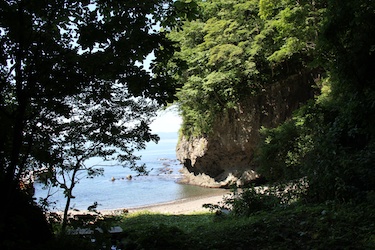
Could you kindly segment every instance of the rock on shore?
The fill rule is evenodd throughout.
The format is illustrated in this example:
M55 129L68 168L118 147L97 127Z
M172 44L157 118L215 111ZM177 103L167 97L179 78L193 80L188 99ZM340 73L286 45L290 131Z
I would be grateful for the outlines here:
M190 138L183 136L181 137L177 146L177 157L184 167L184 177L181 182L208 187L227 187L233 184L240 186L255 180L259 177L256 173L257 167L253 161L255 152L257 145L260 141L260 135L259 131L261 127L275 127L290 117L295 110L308 100L312 98L314 93L312 86L315 82L318 76L310 72L306 72L290 77L286 81L270 84L263 88L260 94L248 98L241 103L238 104L236 109L229 110L215 121L212 133Z

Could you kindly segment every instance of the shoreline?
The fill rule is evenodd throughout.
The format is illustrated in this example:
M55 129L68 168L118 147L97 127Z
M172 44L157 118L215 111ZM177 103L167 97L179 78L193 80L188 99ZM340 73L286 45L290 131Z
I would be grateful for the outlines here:
M120 215L124 213L132 213L145 212L180 215L187 214L202 212L208 212L210 209L203 208L203 204L217 204L223 201L224 197L225 197L231 194L230 190L224 189L220 191L216 191L211 194L208 194L185 198L166 202L147 205L135 207L127 207L116 209L98 209L97 211L101 214L105 216L116 215ZM70 216L81 214L91 214L92 212L85 210L76 211L70 210L69 212Z
M157 204L138 207L128 209L129 213L140 212L144 211L148 212L168 214L188 214L200 212L208 212L210 209L203 208L203 204L217 204L223 201L224 197L229 195L231 193L227 190L221 194L214 194L187 198L173 201L165 203L161 203Z

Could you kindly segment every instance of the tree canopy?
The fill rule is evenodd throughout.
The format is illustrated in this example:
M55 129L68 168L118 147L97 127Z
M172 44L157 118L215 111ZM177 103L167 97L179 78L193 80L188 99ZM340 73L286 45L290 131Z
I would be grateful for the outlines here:
M256 165L261 165L262 174L272 181L284 181L307 176L309 181L309 199L317 201L336 199L341 201L362 197L364 193L373 190L374 183L374 108L374 47L375 41L374 30L375 6L373 1L348 1L342 2L327 0L298 1L292 0L237 0L233 1L211 0L198 2L200 13L199 18L184 23L182 29L173 31L169 37L178 43L181 50L175 53L169 65L176 81L182 82L183 86L177 93L183 119L182 135L188 136L203 136L212 132L214 121L224 115L228 109L237 110L240 102L260 92L263 86L279 82L304 72L317 72L320 78L316 86L322 92L294 114L292 118L275 129L262 129L263 141L259 147Z
M132 154L133 150L143 148L146 142L159 140L157 135L152 134L148 126L157 107L173 99L175 86L160 67L152 66L150 72L145 70L141 64L152 51L157 57L155 61L164 61L172 50L171 43L157 27L160 23L174 25L172 15L183 15L184 3L165 0L127 1L103 1L99 0L83 1L49 0L38 1L7 0L0 3L0 187L7 202L1 209L0 233L7 229L3 225L13 220L9 213L22 206L18 197L19 190L18 181L28 172L35 172L80 166L89 157L115 158L120 162L133 164L136 158Z
M149 129L150 117L158 106L177 97L183 118L182 133L188 136L201 135L212 132L213 122L228 110L238 110L240 102L258 93L265 86L304 72L318 70L321 74L320 89L322 93L295 113L291 119L277 128L262 130L264 140L260 146L257 161L262 167L262 174L270 180L283 181L306 176L310 186L306 200L313 201L337 200L346 201L365 199L375 185L374 163L375 93L374 85L375 1L361 0L338 1L334 0L206 0L202 1L182 0L109 1L95 0L70 1L66 0L1 0L0 6L0 186L5 203L0 210L0 233L9 244L0 246L6 248L22 234L25 244L49 233L47 227L40 227L40 231L33 230L43 218L42 214L34 209L32 199L20 192L19 181L27 171L49 170L55 173L85 168L83 162L87 157L98 156L107 159L113 157L134 167L133 150L141 148L150 140L159 140ZM152 51L156 57L149 73L140 64ZM163 32L155 29L159 24L164 27ZM91 174L96 174L94 169L86 168ZM24 212L26 206L33 208ZM180 88L174 97L176 87Z
M285 79L294 74L313 69L318 67L312 65L316 48L316 42L318 31L322 24L322 14L324 10L315 0L297 4L293 1L260 1L256 0L244 1L199 1L200 13L199 18L189 22L185 22L183 28L172 33L169 37L174 41L178 42L181 50L175 53L174 59L170 64L170 68L180 68L176 72L175 79L183 84L182 88L177 94L184 119L183 132L188 135L190 134L197 135L210 132L211 126L216 117L221 115L225 110L238 108L238 103L245 98L257 93L263 86Z

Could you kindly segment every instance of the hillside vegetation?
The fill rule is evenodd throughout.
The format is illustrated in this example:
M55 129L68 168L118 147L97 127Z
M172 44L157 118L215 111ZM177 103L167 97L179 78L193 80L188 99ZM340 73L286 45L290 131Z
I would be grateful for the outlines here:
M305 199L311 202L363 200L375 185L374 155L375 81L373 73L375 66L374 50L375 42L375 2L362 0L339 2L331 0L294 1L288 0L238 0L234 1L212 0L197 2L197 19L184 22L182 28L171 32L170 38L175 41L179 49L169 63L169 71L183 86L177 93L183 119L182 132L184 136L191 137L214 133L212 126L217 118L225 115L228 110L241 112L241 102L263 91L265 86L308 72L318 73L317 86L318 94L304 106L295 112L293 117L275 129L265 128L261 130L263 141L259 147L256 158L256 164L261 168L260 173L270 181L286 182L307 176L309 187Z
M188 3L197 18L183 23L182 27L171 31L169 37L176 42L175 46L178 50L164 68L182 86L177 95L183 119L182 134L189 137L213 133L212 126L216 118L231 110L240 112L240 103L262 91L263 87L305 72L314 72L320 74L317 86L319 94L296 112L291 119L273 129L264 128L261 132L263 139L258 149L256 160L262 175L275 186L261 195L250 188L219 205L213 204L207 206L217 213L210 214L174 215L142 213L120 217L116 223L125 230L112 243L124 249L375 249L374 221L375 151L375 79L373 73L375 66L375 2L365 0L349 0L345 1L325 0L295 1L287 0L207 0ZM223 208L229 208L233 211L228 216L221 212ZM294 188L285 193L279 192L294 183Z
M0 106L4 120L0 143L1 185L5 202L0 213L1 249L293 249L375 249L375 0L215 0L143 1L98 1L97 10L87 7L88 1L39 1L44 11L33 0L31 6L24 1L1 1L2 27L1 33L3 50ZM307 73L316 75L316 96L294 112L292 117L277 127L260 129L262 140L258 146L254 163L261 174L268 182L262 193L253 187L235 190L232 197L219 204L207 204L213 213L184 215L140 213L109 217L93 216L91 221L67 221L61 229L61 221L51 217L47 223L42 212L18 185L22 171L48 166L48 170L67 169L66 159L76 159L76 170L84 159L78 155L108 157L115 153L103 146L118 146L127 154L120 157L123 162L134 162L132 151L145 147L145 142L159 139L150 133L148 122L154 107L144 105L135 97L150 97L161 103L177 99L183 120L181 134L189 138L215 133L213 126L216 120L229 112L242 112L240 103L255 96L271 85ZM143 60L153 50L156 58L151 66L153 74L149 74L133 63ZM120 121L145 115L145 120L128 133ZM93 234L82 237L72 234L77 227L93 229ZM165 27L160 37L153 31L156 21ZM110 235L110 226L121 226L122 232ZM24 30L31 33L22 33L24 22L29 20L31 28ZM88 137L96 148L86 151ZM73 119L76 112L82 112L85 119ZM61 26L79 31L61 32ZM72 198L72 185L65 196ZM14 54L15 62L5 52ZM81 6L81 14L77 13L77 6ZM82 47L87 53L77 53ZM122 113L129 111L130 118ZM168 3L175 7L168 10Z

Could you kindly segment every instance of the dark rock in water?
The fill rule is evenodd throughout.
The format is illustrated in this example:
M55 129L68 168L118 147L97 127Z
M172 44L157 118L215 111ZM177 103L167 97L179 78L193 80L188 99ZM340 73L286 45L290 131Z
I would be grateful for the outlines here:
M164 165L162 168L158 169L159 174L171 174L173 173L173 169L169 167L171 165Z
M162 164L162 165L166 167L170 166L170 164L165 162Z

